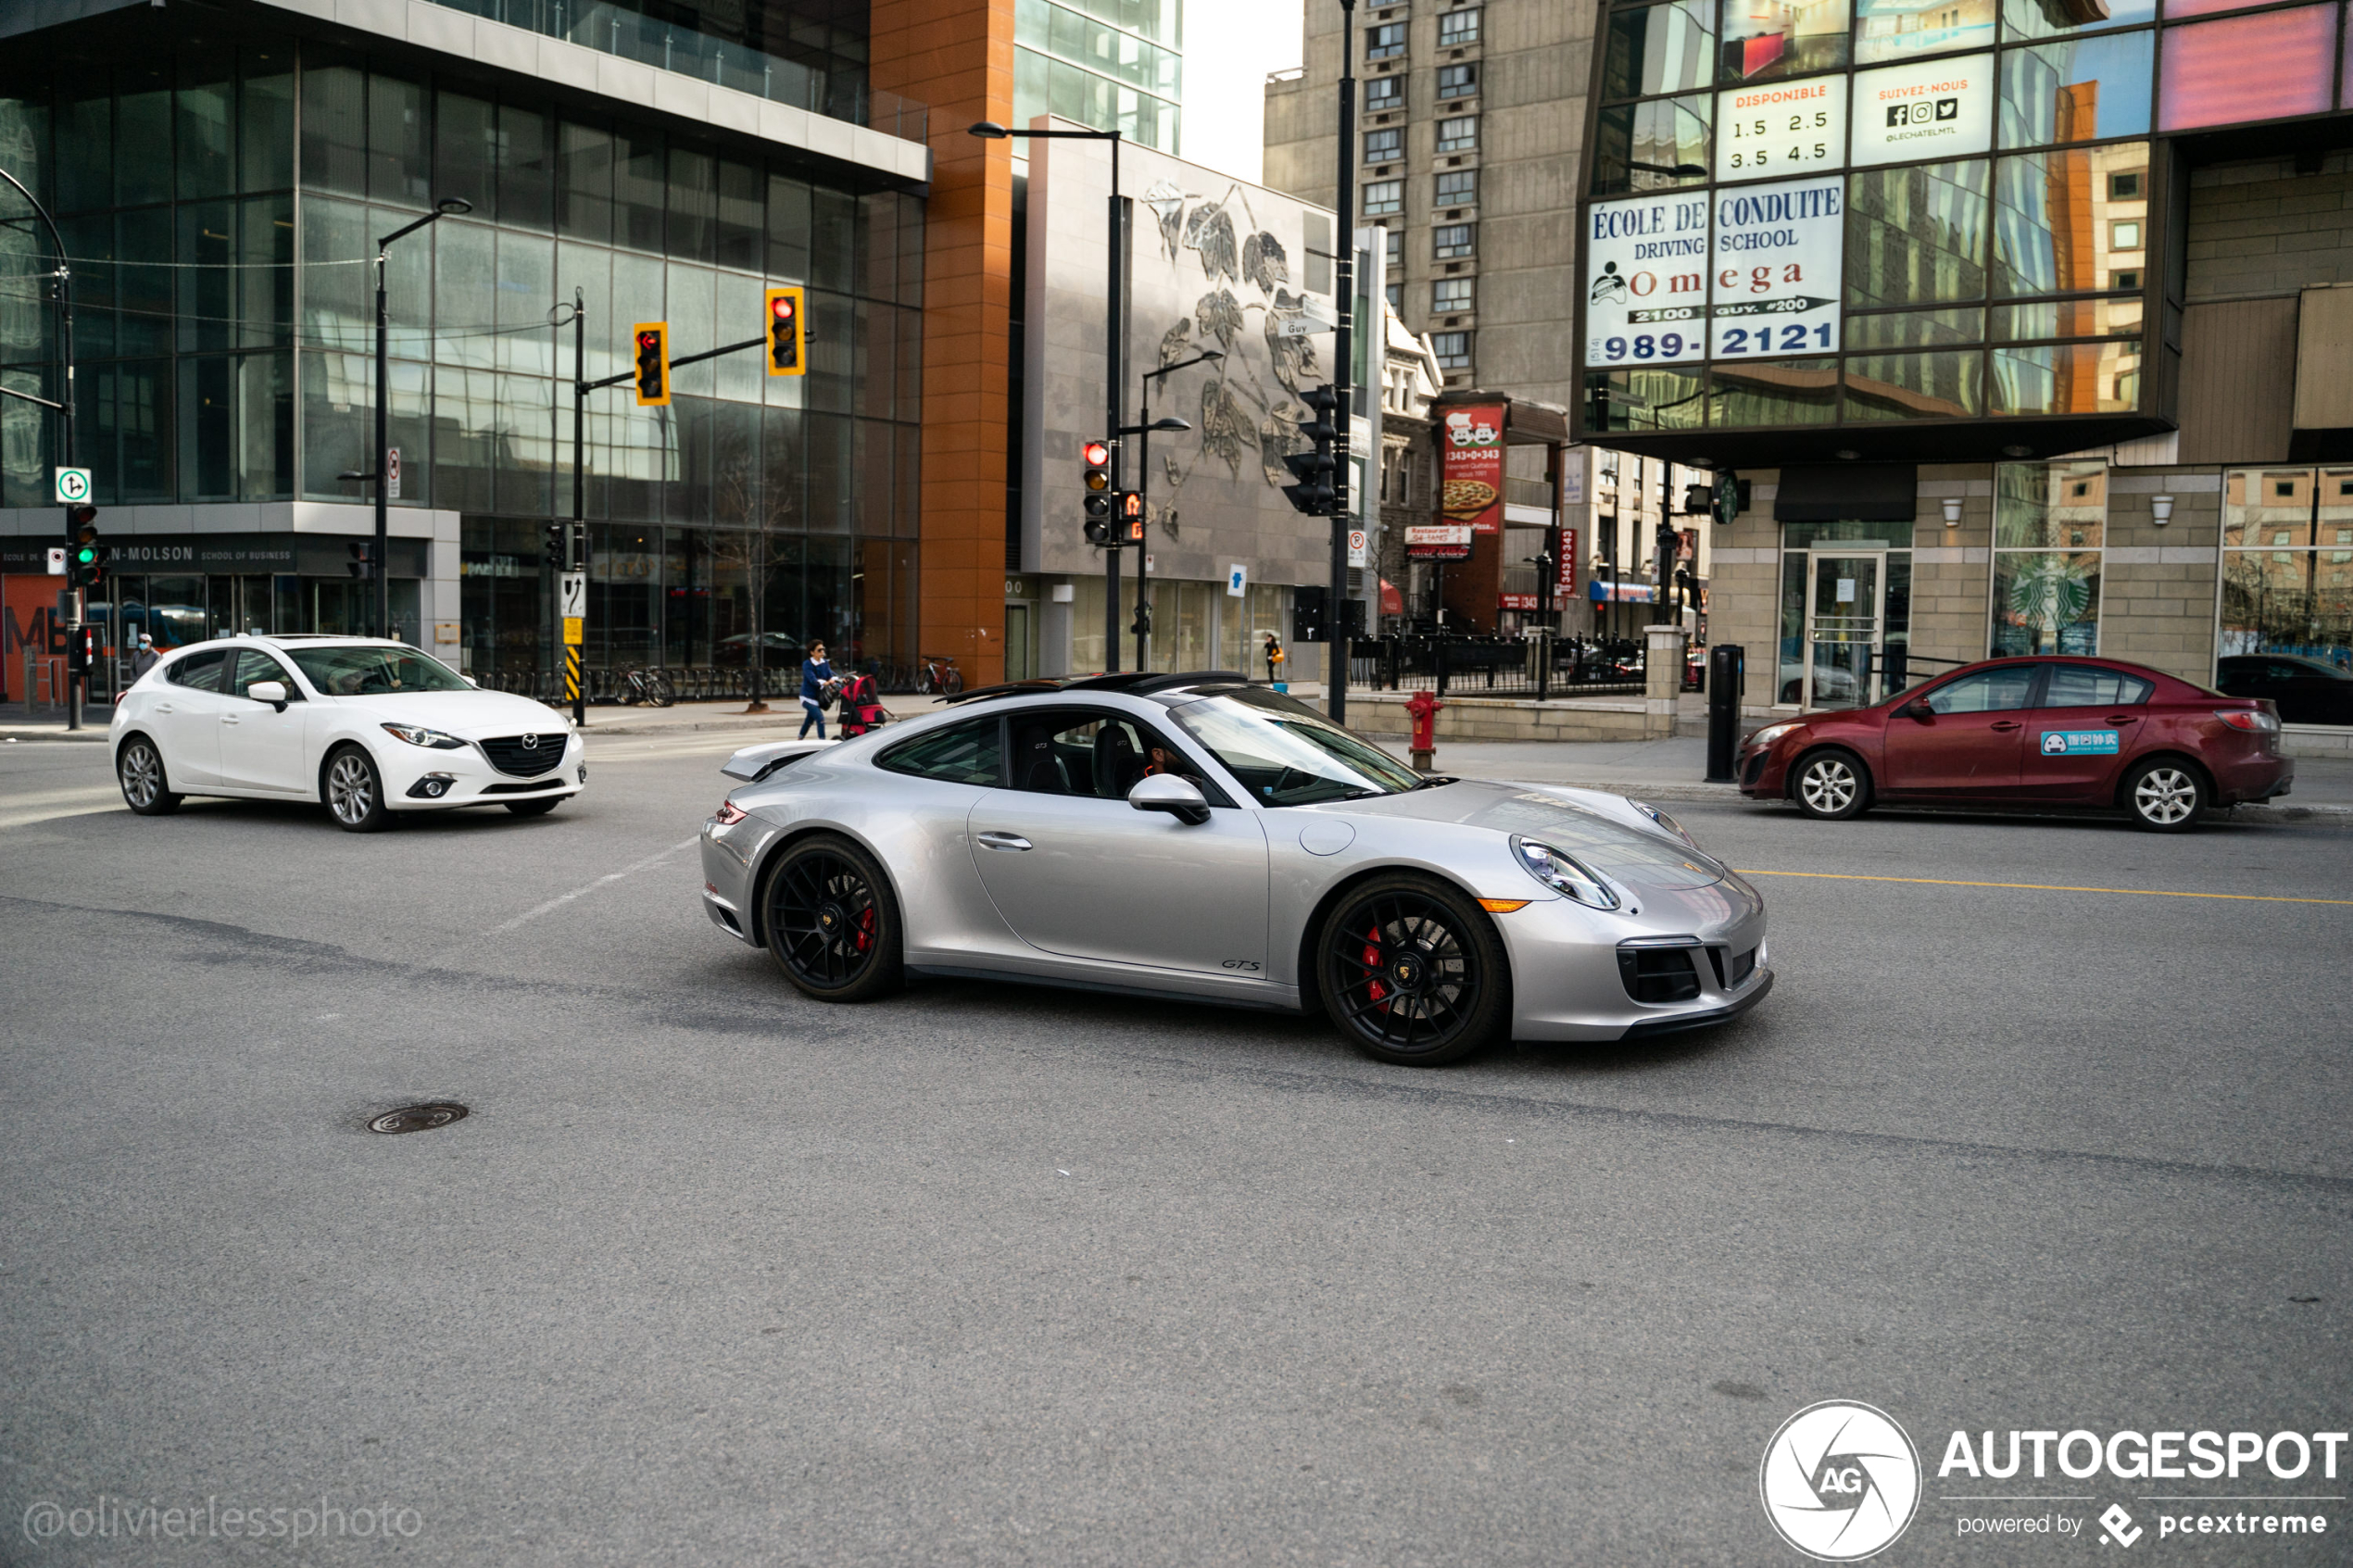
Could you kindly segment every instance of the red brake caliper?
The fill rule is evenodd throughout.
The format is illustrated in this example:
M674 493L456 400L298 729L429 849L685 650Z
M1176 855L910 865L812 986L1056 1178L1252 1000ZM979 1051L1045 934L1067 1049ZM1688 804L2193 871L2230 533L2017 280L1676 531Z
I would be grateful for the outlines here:
M1377 925L1367 934L1367 944L1363 952L1362 960L1366 968L1378 974L1381 967L1379 946L1379 932ZM1377 978L1369 983L1369 996L1372 1002L1383 1001L1389 994L1383 984Z
M870 908L860 915L853 938L853 946L856 951L863 955L873 944L875 922L875 910Z

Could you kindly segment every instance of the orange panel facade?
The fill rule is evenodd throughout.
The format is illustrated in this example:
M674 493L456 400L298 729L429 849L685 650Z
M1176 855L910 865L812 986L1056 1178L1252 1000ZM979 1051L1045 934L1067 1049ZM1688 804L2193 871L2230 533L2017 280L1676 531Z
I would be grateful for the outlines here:
M965 128L978 120L1010 121L1013 83L1013 0L875 0L871 8L873 84L927 105L934 172L925 221L920 623L922 654L953 656L969 687L1002 680L1013 193L1011 142L972 138Z

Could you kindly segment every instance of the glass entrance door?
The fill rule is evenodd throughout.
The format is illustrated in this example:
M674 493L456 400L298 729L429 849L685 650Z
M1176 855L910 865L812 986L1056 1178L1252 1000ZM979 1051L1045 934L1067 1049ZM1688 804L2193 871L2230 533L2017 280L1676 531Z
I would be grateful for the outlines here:
M1883 644L1886 575L1883 554L1816 555L1809 584L1806 642L1808 652L1802 705L1807 709L1845 709L1864 706L1871 700L1871 677Z

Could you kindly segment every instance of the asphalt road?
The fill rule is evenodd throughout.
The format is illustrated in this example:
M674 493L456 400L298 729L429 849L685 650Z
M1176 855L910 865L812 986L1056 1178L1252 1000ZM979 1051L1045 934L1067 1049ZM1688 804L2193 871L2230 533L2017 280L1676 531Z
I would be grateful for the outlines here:
M1677 807L1709 847L1766 877L1778 991L1732 1026L1634 1047L1516 1047L1442 1073L1374 1065L1311 1022L975 984L935 984L864 1010L809 1004L700 913L691 839L722 790L726 737L597 741L589 793L545 820L473 813L352 837L313 809L205 802L154 821L109 806L103 747L23 745L0 751L0 903L8 1001L0 1071L0 1562L1474 1564L1795 1562L1759 1506L1757 1466L1777 1426L1817 1399L1868 1400L1905 1426L1928 1469L1918 1518L1877 1562L2058 1562L2101 1550L2095 1514L2120 1502L2168 1562L2344 1562L2347 1480L1969 1482L1935 1474L1955 1429L2346 1431L2353 1415L2353 1067L2345 1052L2353 834L2333 824L2225 824L2178 839L2094 822L1878 814L1838 826L1746 805ZM2158 1538L2151 1496L2321 1497L2328 1537ZM463 1101L466 1121L403 1137L362 1131L368 1115L429 1098ZM2072 1516L2080 1536L1962 1538L1963 1516ZM269 1509L308 1539L229 1540L228 1510ZM192 1506L208 1534L134 1538Z

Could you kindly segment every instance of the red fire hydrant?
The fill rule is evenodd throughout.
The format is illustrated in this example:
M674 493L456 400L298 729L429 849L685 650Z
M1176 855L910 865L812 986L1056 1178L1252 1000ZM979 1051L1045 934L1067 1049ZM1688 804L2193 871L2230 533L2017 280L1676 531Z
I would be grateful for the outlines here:
M1436 713L1445 705L1428 691L1416 691L1403 705L1413 722L1410 744L1412 766L1419 772L1432 772L1434 764L1434 721Z

